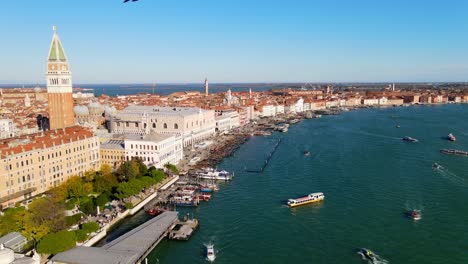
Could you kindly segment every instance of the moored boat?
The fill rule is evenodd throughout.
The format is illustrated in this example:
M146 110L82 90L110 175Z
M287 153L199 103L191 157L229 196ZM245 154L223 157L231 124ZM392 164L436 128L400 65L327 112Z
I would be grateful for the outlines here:
M211 194L198 194L197 197L198 200L201 201L209 201L211 198Z
M161 208L155 207L157 208L152 208L145 211L148 215L155 216L159 215L166 211L166 210Z
M228 181L232 180L232 176L233 177L229 172L222 170L223 171L218 171L214 169L210 168L203 169L205 170L196 173L196 177L200 179L220 180Z
M447 137L448 140L451 141L456 141L456 138L455 137L451 132Z
M312 193L307 196L302 197L294 199L288 199L287 205L291 208L294 207L308 204L318 202L323 200L325 196L320 192L316 193Z

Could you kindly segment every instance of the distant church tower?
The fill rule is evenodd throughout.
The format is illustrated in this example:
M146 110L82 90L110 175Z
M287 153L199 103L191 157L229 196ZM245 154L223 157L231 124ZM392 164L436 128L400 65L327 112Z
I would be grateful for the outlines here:
M50 129L56 129L70 127L75 125L75 121L73 107L71 72L69 70L69 64L58 35L56 31L56 27L54 25L53 30L54 32L48 57L47 74L47 85L48 101L50 125Z
M209 87L208 80L209 79L205 78L204 88L205 92L205 96L208 96L209 92Z

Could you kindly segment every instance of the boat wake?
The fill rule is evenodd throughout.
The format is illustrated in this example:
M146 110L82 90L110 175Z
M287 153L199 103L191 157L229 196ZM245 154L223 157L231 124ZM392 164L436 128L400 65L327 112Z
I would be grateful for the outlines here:
M356 253L359 254L363 260L367 261L367 263L372 264L388 264L389 262L389 261L384 259L378 255L374 253L374 255L373 253L374 258L373 260L366 258L364 254L360 252Z
M405 211L411 211L416 210L422 212L424 210L424 206L421 205L416 203L412 203L408 201L405 204Z
M400 140L402 139L398 137L394 137L380 134L365 132L367 131L357 130L359 131L351 130L345 130L345 132L356 134L368 136L382 138L389 139L393 139Z
M444 178L459 186L463 186L464 187L468 186L468 185L465 179L454 174L444 167L440 165L436 165L438 166L434 168L434 171Z

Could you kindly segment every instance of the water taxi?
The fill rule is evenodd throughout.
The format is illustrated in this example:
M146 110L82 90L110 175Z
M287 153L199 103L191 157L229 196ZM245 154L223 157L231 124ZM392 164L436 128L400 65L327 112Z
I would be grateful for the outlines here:
M206 245L207 251L207 257L208 261L213 262L215 259L216 258L214 250L214 246L210 244L211 245Z
M316 193L312 193L307 196L294 199L288 199L288 201L287 203L290 208L294 207L308 204L321 201L323 200L325 196L320 192Z
M228 181L232 180L233 176L228 172L223 170L219 171L216 170L212 168L206 168L202 171L197 173L196 176L197 178L202 179L217 180Z

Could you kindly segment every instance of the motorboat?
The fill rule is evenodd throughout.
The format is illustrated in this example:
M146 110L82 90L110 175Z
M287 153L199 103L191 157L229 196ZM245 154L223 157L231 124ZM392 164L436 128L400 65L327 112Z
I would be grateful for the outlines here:
M371 261L373 264L377 259L374 253L370 250L365 248L361 248L360 250L359 248L358 254L359 254L364 258Z
M197 173L196 176L197 178L201 179L220 180L228 181L232 180L233 175L232 175L228 172L223 170L219 171L216 170L212 168L206 168L202 171Z
M414 142L412 143L418 142L418 140L414 138L407 136L406 136L402 138L403 141Z
M213 262L214 261L216 257L215 255L214 246L210 244L208 245L206 245L207 251L207 259L211 262Z
M442 166L437 163L434 163L432 166L432 167L434 170L438 170L442 168Z
M411 215L411 217L413 220L417 220L416 221L421 219L421 214L420 210L412 210Z
M400 125L396 125L396 128L400 128Z
M456 141L456 138L455 137L451 132L447 137L448 140L454 142L452 141Z
M311 153L307 150L305 151L304 152L304 156L309 156L310 154Z

